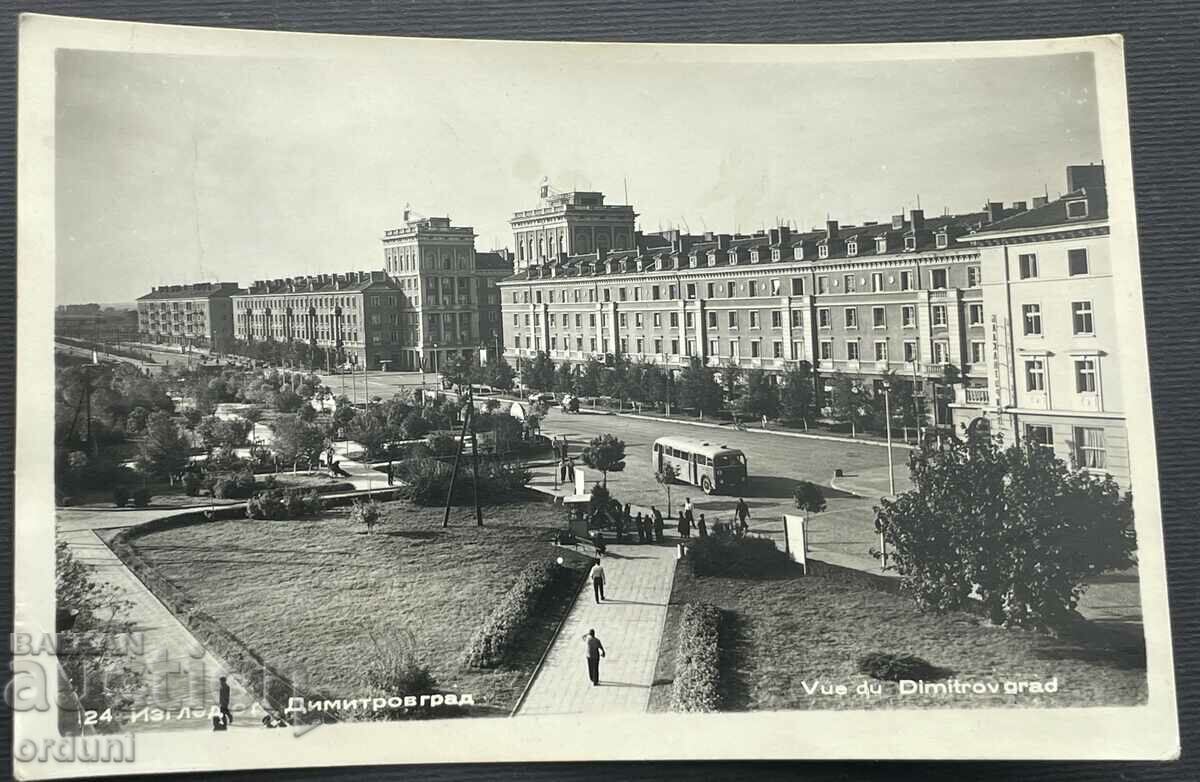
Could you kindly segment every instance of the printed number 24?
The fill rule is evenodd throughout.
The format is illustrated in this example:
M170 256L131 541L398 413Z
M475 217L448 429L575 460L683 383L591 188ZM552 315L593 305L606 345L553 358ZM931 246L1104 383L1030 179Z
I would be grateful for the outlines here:
M112 722L112 718L111 709L105 709L103 712L98 714L95 710L85 710L84 715L84 724L89 726L97 724L97 722Z

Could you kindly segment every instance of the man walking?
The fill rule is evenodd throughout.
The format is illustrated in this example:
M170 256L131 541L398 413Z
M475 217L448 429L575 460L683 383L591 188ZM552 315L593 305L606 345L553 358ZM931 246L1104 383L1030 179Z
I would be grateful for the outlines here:
M593 686L599 685L599 670L600 658L606 656L605 650L602 643L595 635L594 629L589 629L588 633L583 638L586 645L586 655L589 678Z
M664 538L664 526L665 524L663 515L658 508L652 505L651 509L653 516L654 542L662 542Z
M225 676L219 676L218 704L220 713L225 725L231 724L232 720L232 714L230 710L230 689Z
M739 498L735 508L735 516L737 520L739 529L743 530L748 529L747 519L750 517L750 512L747 504L743 498Z
M604 589L605 585L605 573L600 563L598 561L590 571L590 577L593 585L595 601L598 604L605 599Z

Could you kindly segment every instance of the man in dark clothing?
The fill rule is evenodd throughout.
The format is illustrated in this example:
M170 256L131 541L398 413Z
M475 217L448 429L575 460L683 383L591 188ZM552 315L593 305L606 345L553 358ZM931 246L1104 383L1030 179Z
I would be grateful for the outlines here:
M735 508L735 516L738 522L738 526L743 528L748 527L746 521L750 516L750 512L747 503L740 497Z
M594 629L589 629L588 633L583 637L586 647L586 655L589 678L593 686L597 686L599 682L599 668L600 658L606 656L605 650L600 640L596 638Z
M232 714L230 710L230 689L225 676L220 676L219 681L218 702L220 713L225 725L232 723Z
M664 518L661 512L654 506L652 506L654 537L655 542L662 542L664 539Z
M645 533L646 532L643 514L639 511L634 521L639 545L646 542Z

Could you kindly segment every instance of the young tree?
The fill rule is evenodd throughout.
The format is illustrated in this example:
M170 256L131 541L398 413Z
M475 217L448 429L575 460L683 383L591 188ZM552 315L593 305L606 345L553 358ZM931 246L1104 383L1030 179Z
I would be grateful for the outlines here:
M552 389L554 385L554 365L544 351L538 351L533 359L527 366L522 374L525 385L535 390L542 391L547 391Z
M1100 481L1083 470L1068 467L1049 450L1035 445L1002 447L999 437L980 432L940 447L927 441L909 462L913 489L892 500L883 499L876 519L904 585L921 606L940 611L967 606L976 593L995 623L1054 629L1068 623L1088 580L1105 572L1131 566L1135 547L1132 496L1122 493L1109 475Z
M150 414L146 407L138 406L132 409L126 417L125 427L127 432L131 434L138 434L145 428Z
M601 393L605 369L603 364L594 357L590 357L585 364L579 377L577 385L580 394L584 396L596 396Z
M625 443L611 434L606 433L593 438L581 453L581 458L584 464L590 468L600 470L603 476L603 486L607 486L607 473L623 471L625 466Z
M672 515L671 486L678 476L678 470L672 463L664 462L655 473L655 480L666 490L667 496L667 513L668 517Z
M561 393L575 393L577 382L576 374L572 365L565 361L559 364L555 374L555 381L554 386L555 390Z
M289 388L284 388L274 394L273 405L276 410L281 413L295 413L304 402L301 397Z
M642 362L640 366L640 381L642 400L648 402L659 402L667 399L668 383L666 372L658 365L652 362Z
M326 438L318 427L304 422L294 415L284 415L276 419L271 426L273 435L271 448L281 462L292 464L295 471L298 461L304 460L309 463L317 462L320 454L326 449Z
M138 465L147 474L172 480L187 469L189 462L189 445L183 434L170 415L162 411L157 411L149 416L146 427L145 436L139 447Z
M789 369L785 372L780 393L780 413L785 420L792 421L800 421L807 424L807 419L811 411L813 402L813 383L810 365L806 362L800 362L796 366Z
M806 521L810 514L823 512L827 505L821 486L808 481L800 481L793 490L793 498L795 507L804 512Z
M465 355L456 352L448 355L439 368L443 379L453 387L461 388L467 386L471 381L471 377L475 370L475 365L472 352Z
M364 446L369 458L377 458L385 454L391 438L385 421L371 411L359 411L355 416L345 427L345 436Z
M856 436L863 423L867 418L870 411L868 406L869 400L868 393L855 378L837 372L832 379L832 397L830 406L834 417L840 420L850 423L852 436Z
M682 373L677 387L678 400L681 405L708 414L715 413L722 407L722 388L716 383L714 370L704 365L699 357L692 356L689 365Z

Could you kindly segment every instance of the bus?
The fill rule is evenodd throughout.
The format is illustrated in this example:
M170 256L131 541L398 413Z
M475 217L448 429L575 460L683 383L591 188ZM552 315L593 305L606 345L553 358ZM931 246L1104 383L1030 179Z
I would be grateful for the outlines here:
M651 460L652 467L656 472L665 464L672 464L677 472L678 480L699 486L706 495L733 489L744 489L748 477L747 459L741 450L696 439L677 437L663 437L654 441Z

